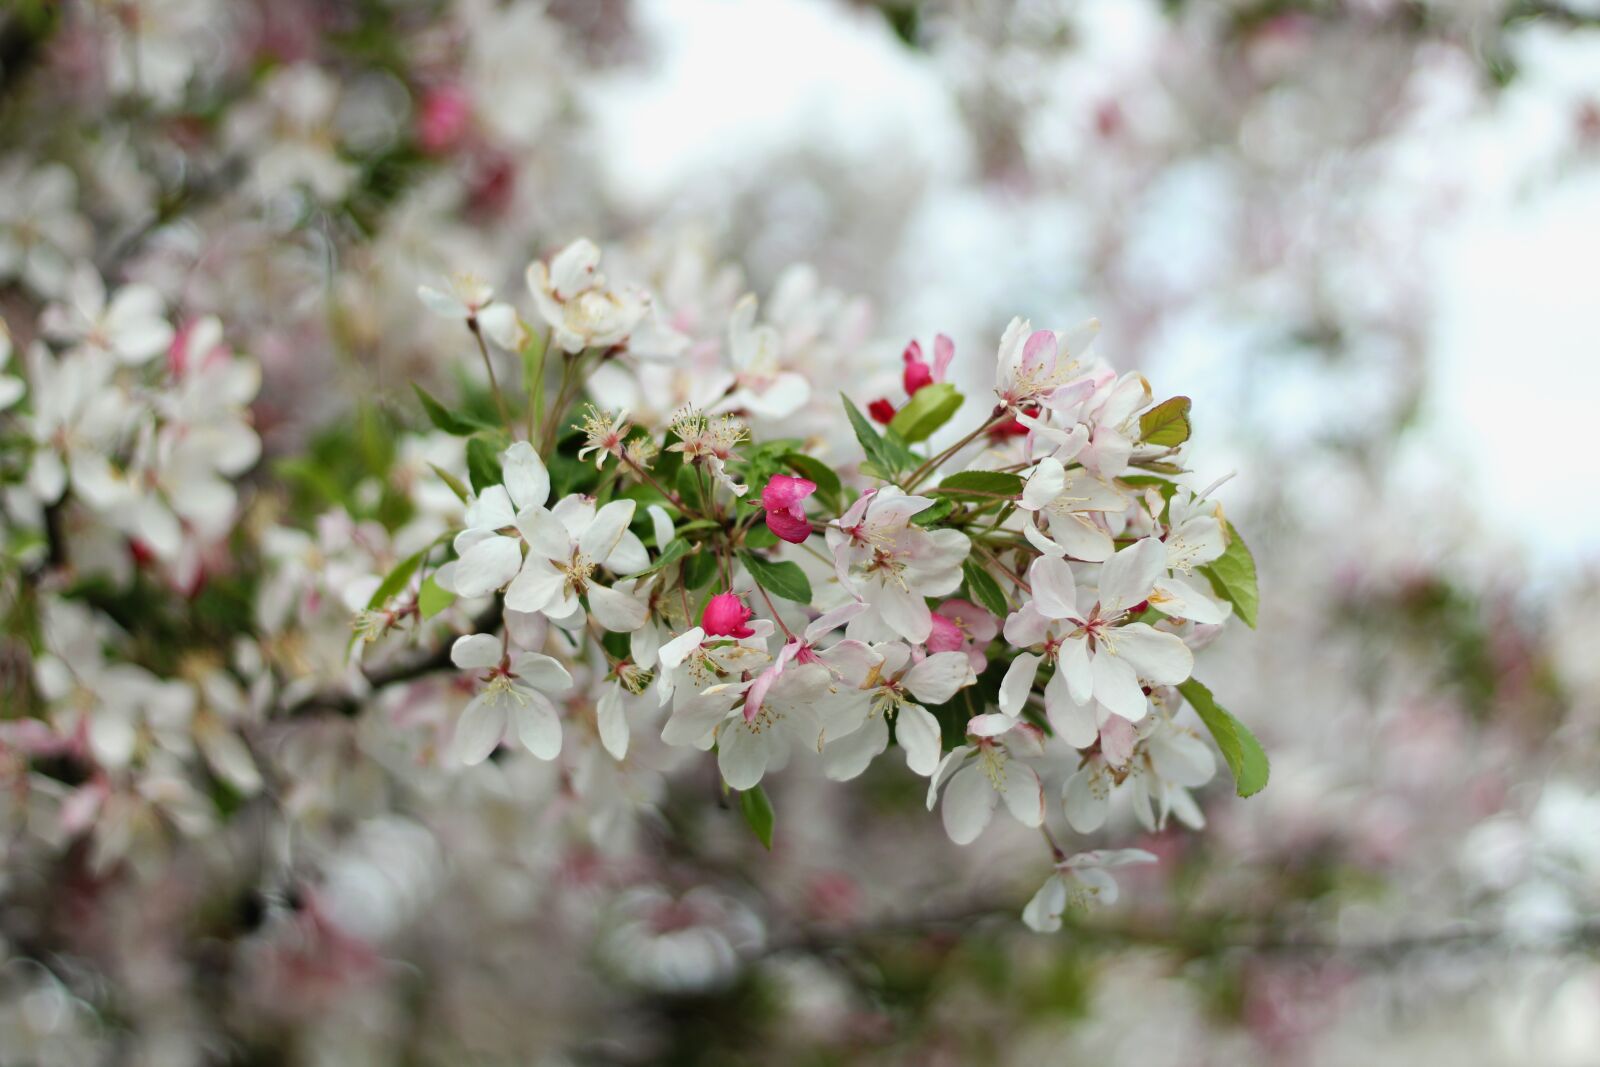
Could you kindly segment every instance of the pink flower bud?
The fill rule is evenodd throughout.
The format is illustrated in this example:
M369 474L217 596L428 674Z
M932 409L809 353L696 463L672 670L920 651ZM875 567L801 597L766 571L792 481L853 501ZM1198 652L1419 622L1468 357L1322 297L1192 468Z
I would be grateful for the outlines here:
M425 154L436 155L448 153L460 142L466 131L471 118L471 102L469 94L458 85L444 85L427 91L419 105L416 122L416 134L419 147Z
M766 511L766 525L777 537L792 543L802 543L811 535L811 524L804 512L803 501L816 491L815 483L807 479L783 475L774 475L763 490L761 501Z
M928 363L923 360L921 346L914 340L907 345L903 353L904 368L903 373L903 385L908 395L913 395L922 388L934 382L933 370Z
M754 612L732 591L718 594L711 598L702 615L701 626L707 635L740 638L752 636L754 631L746 625Z
M880 398L869 403L868 408L868 413L875 421L886 425L891 422L896 412L894 405L886 398Z

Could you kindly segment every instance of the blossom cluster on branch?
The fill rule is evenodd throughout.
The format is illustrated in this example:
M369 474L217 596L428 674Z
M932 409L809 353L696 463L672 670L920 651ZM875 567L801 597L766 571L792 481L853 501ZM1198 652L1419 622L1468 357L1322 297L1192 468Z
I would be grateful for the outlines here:
M1254 624L1254 563L1209 493L1183 485L1183 447L1190 434L1188 398L1157 399L1142 375L1116 373L1087 354L1097 324L1053 332L1014 319L998 343L993 405L946 448L927 443L969 404L943 377L956 354L941 336L930 368L915 341L904 351L906 400L880 433L847 397L840 402L865 458L837 471L796 438L752 436L749 402L807 401L812 384L776 364L777 331L755 324L755 298L738 301L729 327L725 375L708 375L682 408L654 421L580 400L576 386L599 368L653 365L712 342L675 330L671 313L641 289L608 283L596 245L581 239L526 272L535 310L532 323L472 278L418 294L438 314L461 319L494 377L490 343L518 350L527 380L495 388L496 426L420 395L436 428L467 440L467 481L446 477L465 508L462 522L401 563L373 597L361 624L369 640L458 601L489 627L454 638L449 657L477 688L453 729L453 758L476 765L508 742L548 761L591 739L620 761L652 704L668 710L660 736L667 745L713 751L726 788L749 795L792 759L818 759L828 778L850 780L896 744L956 843L975 841L998 809L1046 836L1056 867L1025 915L1037 929L1054 929L1067 902L1115 895L1107 868L1155 858L1139 851L1067 853L1047 826L1055 794L1074 832L1098 830L1114 790L1128 789L1147 828L1204 821L1189 792L1214 776L1212 749L1174 717L1186 700L1211 730L1246 796L1266 782L1263 750L1192 675L1195 651L1217 637L1232 614ZM742 804L759 834L771 835L772 806L764 797ZM558 361L562 386L552 405L542 405L543 374Z

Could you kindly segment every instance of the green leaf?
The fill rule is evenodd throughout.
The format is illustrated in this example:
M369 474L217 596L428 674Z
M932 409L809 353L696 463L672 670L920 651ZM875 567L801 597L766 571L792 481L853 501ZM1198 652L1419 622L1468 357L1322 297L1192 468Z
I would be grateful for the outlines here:
M473 437L468 440L466 452L470 482L474 491L480 494L488 487L502 483L503 477L500 462L496 451L489 441L480 437Z
M759 521L749 528L744 536L744 544L748 547L754 549L761 549L775 547L779 540L764 521Z
M817 497L837 515L844 510L843 503L842 483L838 476L830 467L811 456L796 452L790 452L783 457L785 463L799 475L817 484Z
M963 397L952 383L937 383L927 385L917 391L905 405L894 416L888 427L908 443L917 443L927 439L954 416L963 404Z
M544 415L545 367L546 348L543 334L535 330L527 330L528 339L521 352L524 391L533 426L542 431Z
M706 510L702 492L702 478L697 467L692 464L684 464L678 470L676 478L676 487L678 495L686 507L692 511L704 512Z
M899 471L916 465L918 459L909 449L899 434L891 430L881 437L868 420L847 397L840 395L856 436L877 476L891 481Z
M435 464L429 463L430 466L438 477L447 485L458 499L464 504L469 502L469 491L465 484L461 482L459 478Z
M456 436L470 436L475 433L492 427L468 415L453 412L448 409L417 384L413 383L413 388L425 412L434 426L443 432Z
M775 813L769 798L762 787L758 784L753 788L740 793L740 808L747 823L767 850L771 851L775 819Z
M650 566L629 576L633 578L641 577L659 570L685 555L688 551L689 543L680 537L671 541Z
M1246 798L1261 791L1267 784L1270 772L1269 760L1260 743L1246 726L1218 704L1209 689L1197 680L1192 678L1178 686L1180 692L1201 718L1216 741L1235 779L1237 795Z
M945 478L932 492L938 494L968 495L1013 498L1020 496L1024 487L1024 480L1016 473L992 471L968 470L956 473Z
M1225 523L1225 532L1228 538L1228 547L1222 556L1212 562L1199 568L1207 578L1215 594L1232 604L1239 618L1252 628L1256 627L1259 604L1259 596L1256 566L1249 548L1231 523Z
M418 598L418 608L423 619L431 619L450 606L456 599L456 595L440 587L434 577L430 575L422 584Z
M431 549L432 544L400 561L386 576L370 598L367 606L368 610L376 610L403 589Z
M782 598L808 605L812 599L812 589L804 572L796 563L770 561L749 552L741 552L740 557L758 585L769 592Z
M1140 435L1143 443L1163 447L1177 447L1189 439L1191 429L1188 416L1192 404L1188 397L1179 396L1168 399L1140 415Z
M931 526L948 516L955 509L955 501L948 497L942 497L934 501L933 505L915 514L912 518L912 522L921 527Z
M707 549L683 557L680 573L684 586L691 590L696 590L710 583L717 571L717 562L714 554Z
M969 558L963 565L963 572L968 590L972 598L996 615L1003 619L1010 611L1006 598L998 582L977 562Z

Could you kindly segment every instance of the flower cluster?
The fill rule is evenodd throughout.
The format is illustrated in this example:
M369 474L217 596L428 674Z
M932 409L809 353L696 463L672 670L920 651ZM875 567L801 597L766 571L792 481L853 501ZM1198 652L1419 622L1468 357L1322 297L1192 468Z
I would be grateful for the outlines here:
M1014 319L999 342L990 402L968 403L946 378L956 365L953 343L941 335L930 366L914 341L904 354L907 404L880 417L881 433L845 398L839 412L863 458L839 450L829 465L804 440L754 438L750 422L784 385L784 373L751 374L780 342L752 325L755 297L736 301L730 313L723 394L659 418L603 409L573 384L615 361L668 363L697 341L660 324L661 307L645 289L608 282L595 244L583 239L527 269L531 322L481 287L457 304L424 287L427 305L520 352L526 369L560 361L563 387L553 407L540 407L542 382L498 390L499 426L424 398L437 428L468 438L462 524L422 553L435 585L485 626L456 640L450 654L475 691L453 728L455 758L478 764L506 743L551 761L588 737L623 761L638 730L652 729L666 746L713 751L726 788L750 794L794 760L813 760L830 779L854 779L894 744L957 844L976 841L1001 806L1021 825L1042 830L1058 867L1025 915L1037 929L1055 928L1068 902L1115 895L1108 868L1145 858L1145 853L1067 853L1049 827L1054 796L1072 833L1098 831L1114 794L1125 793L1145 826L1204 822L1189 792L1214 776L1213 753L1178 715L1186 700L1215 736L1245 795L1265 784L1266 760L1255 740L1192 677L1195 655L1235 614L1254 625L1254 563L1210 493L1183 485L1188 399L1157 400L1142 375L1117 373L1086 354L1097 324L1056 332ZM983 411L970 433L952 439L945 424L973 406Z

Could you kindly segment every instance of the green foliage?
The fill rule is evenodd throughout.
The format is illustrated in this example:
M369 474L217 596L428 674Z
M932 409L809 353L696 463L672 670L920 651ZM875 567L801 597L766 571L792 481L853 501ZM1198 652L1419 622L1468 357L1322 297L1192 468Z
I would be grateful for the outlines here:
M376 610L403 590L433 547L432 544L400 561L385 577L374 592L367 605L368 610Z
M689 544L684 538L678 537L670 542L651 565L629 577L642 577L657 571L680 559L688 552Z
M457 595L440 587L435 578L430 575L422 584L418 598L418 606L421 617L425 620L434 617L454 603Z
M491 486L501 484L503 477L497 449L485 437L471 437L467 443L466 455L470 482L473 490L480 494Z
M949 516L956 506L954 500L948 497L940 497L931 506L913 516L911 521L915 524L922 527L929 527Z
M775 812L769 798L762 787L758 784L753 788L740 793L740 808L746 822L766 849L771 851L775 821Z
M935 494L946 495L1007 498L1016 498L1022 493L1025 483L1019 475L1008 472L970 470L955 473L942 480L940 485L930 491Z
M1225 525L1229 544L1223 555L1211 563L1199 568L1209 581L1215 594L1232 604L1238 616L1252 629L1256 627L1259 599L1258 583L1255 563L1249 548L1230 523Z
M976 561L970 558L963 563L963 572L969 599L980 604L999 617L1004 618L1010 611L1005 595L997 581Z
M962 405L964 398L951 383L933 383L920 388L894 416L889 425L889 430L897 434L907 443L917 443L927 439L954 416Z
M717 562L714 552L704 548L683 557L679 573L686 589L697 590L709 584L717 572Z
M1188 416L1192 404L1188 397L1179 396L1171 398L1152 408L1140 416L1140 437L1145 444L1167 447L1177 447L1189 439L1191 428Z
M1202 719L1218 745L1234 777L1238 796L1248 797L1260 792L1267 784L1270 771L1269 761L1263 748L1250 730L1217 702L1209 689L1193 677L1177 688Z
M428 393L419 385L413 383L413 389L430 421L437 429L455 436L467 437L480 431L494 428L469 415L451 411Z
M758 585L774 595L803 604L810 604L813 595L810 583L802 569L795 563L784 561L770 561L750 552L740 552L740 558Z
M841 394L841 398L855 434L868 460L862 469L867 473L892 482L901 471L918 465L918 459L898 433L890 429L880 436L870 422L847 397Z

